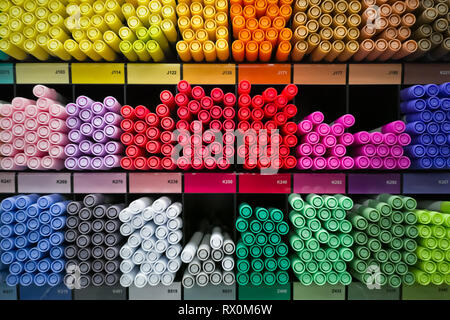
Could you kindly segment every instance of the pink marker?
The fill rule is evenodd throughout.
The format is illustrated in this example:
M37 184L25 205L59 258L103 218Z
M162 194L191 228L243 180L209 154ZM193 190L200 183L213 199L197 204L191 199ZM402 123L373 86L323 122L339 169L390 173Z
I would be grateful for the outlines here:
M313 148L312 154L317 157L322 156L326 153L326 148L324 144L319 143L312 146Z
M76 104L82 109L86 108L90 108L92 104L94 101L88 97L86 96L79 96L76 100Z
M26 169L26 165L24 166L17 165L14 160L14 158L6 157L1 159L0 164L1 169L6 170L17 170L17 171Z
M50 144L48 140L46 139L42 139L37 142L37 146L38 150L45 152L49 152L48 151L50 147Z
M301 138L301 142L304 143L315 144L319 142L320 140L320 136L315 132L310 132L303 136Z
M16 97L12 100L11 104L14 110L24 110L27 105L36 105L36 101L20 97Z
M24 148L24 153L29 157L40 157L48 154L46 152L38 150L37 146L34 144L27 144Z
M309 157L302 157L298 159L297 163L296 168L300 170L305 170L310 169L313 165L313 160Z
M306 134L312 131L313 127L313 123L309 120L303 120L299 122L297 126L298 128L297 135Z
M79 114L80 110L79 106L77 104L73 103L70 103L66 105L66 111L69 116L77 116Z
M324 123L319 123L315 128L315 132L316 132L321 136L325 136L329 135L331 131L331 127L328 124Z
M354 139L353 134L349 133L344 133L343 135L337 138L338 143L343 145L345 146L349 146L353 144L354 143Z
M114 97L110 96L109 96L104 99L103 103L108 110L108 111L112 112L119 113L122 106L119 103Z
M25 109L24 111L27 118L36 118L39 111L37 107L38 106L32 105L28 105Z
M23 153L19 153L14 156L14 163L16 166L23 167L27 167L27 156Z
M331 170L335 170L339 168L341 164L341 163L338 157L332 156L325 159L327 160L327 164L326 169Z
M55 90L51 88L49 88L43 85L36 85L33 89L33 93L36 97L40 98L42 97L51 99L59 101L62 101L64 98Z
M405 131L406 127L405 123L403 121L397 120L399 121L394 121L385 125L381 127L381 132L384 133L392 133L399 134Z
M0 115L3 117L8 117L12 116L13 112L13 108L11 104L1 104L0 107Z
M74 143L78 143L87 138L78 130L74 129L75 130L71 130L68 134L68 137L70 141Z
M353 115L349 114L345 114L334 121L333 123L338 123L342 124L345 128L348 128L354 125L355 121L355 117Z
M79 147L80 151L84 153L85 154L91 155L92 153L92 142L88 140L82 140L84 141L80 142Z
M122 154L124 150L124 148L123 144L120 143L115 141L110 141L105 144L105 149L109 155L115 155Z
M39 98L36 103L36 105L39 111L44 112L48 112L51 105L56 104L60 103L59 102L51 99L45 98Z
M50 105L49 112L52 117L58 118L64 120L68 117L68 115L64 107L60 105L56 104Z
M328 148L332 148L333 147L337 144L337 140L335 136L333 135L328 135L324 137L323 137L321 142Z
M41 162L41 158L37 157L29 157L27 161L27 165L30 169L35 170L42 170L46 169L42 166Z
M37 116L37 122L41 125L48 125L49 121L50 121L50 117L49 113L45 112L39 112Z
M25 126L21 124L14 124L12 128L12 132L15 137L23 137L26 131Z
M27 132L30 131L36 131L37 128L39 124L35 118L27 118L24 123L25 129L26 127Z
M81 156L78 160L78 166L83 170L91 170L92 168L91 163L91 159L93 158L86 156Z
M398 145L395 145L390 147L390 155L396 158L403 156L404 152L403 148L402 147Z
M354 160L353 158L348 156L345 156L340 159L340 168L346 170L352 169L354 165Z
M336 135L334 136L338 137L343 135L345 131L345 127L340 123L336 123L332 124L330 128L331 128L331 134Z
M94 127L89 123L84 123L80 126L80 130L83 135L87 137L93 136L92 135L94 131Z
M64 150L65 149L61 146L60 146L55 145L51 146L48 153L51 158L60 159L65 159L66 157Z
M383 143L383 134L379 132L371 132L370 135L370 142L375 145L379 145L379 144Z
M310 120L313 124L317 125L323 122L324 120L324 116L322 112L318 111L314 112L304 118L306 120Z
M4 143L11 143L14 137L11 131L9 130L5 130L0 132L0 141Z
M82 155L84 153L82 152L81 152L78 146L79 145L73 144L67 144L64 148L64 150L65 154L69 157L77 157Z
M396 165L397 167L397 162L395 158L391 157L387 157L383 159L384 165L384 169L390 170L395 169Z
M63 145L68 143L69 141L67 135L59 132L52 132L49 137L49 139L52 144L59 145Z
M389 145L393 145L397 144L397 140L398 140L396 135L392 133L386 133L384 134L383 135L383 140L384 144Z
M39 136L38 136L37 132L33 131L27 131L24 136L25 142L28 144L35 144L39 140Z
M70 170L80 170L80 166L79 168L77 158L69 157L64 162L65 167Z
M120 126L120 121L121 123L122 118L121 116L113 112L107 112L104 116L104 122L107 124L113 125Z
M105 126L104 130L103 130L106 136L111 139L120 139L121 133L122 135L122 131L119 127L111 125L106 125L108 126Z
M15 148L12 144L2 144L4 145L0 145L0 154L3 156L7 157L11 157L15 155L21 151L16 149Z
M70 117L66 119L66 124L69 129L79 129L82 123L81 120L77 117Z
M93 140L96 142L101 143L105 143L110 140L106 134L105 134L103 130L95 130L92 136Z
M25 144L25 140L23 138L19 137L20 138L14 138L12 144L13 145L15 149L20 150L24 150Z
M347 152L347 148L344 146L340 144L336 144L335 146L327 150L328 154L332 156L341 157L345 156L346 152Z
M48 139L50 135L51 131L48 126L42 126L38 128L37 133L39 137L39 138L44 139Z
M16 123L24 124L26 118L25 115L24 111L15 111L12 116L13 121Z
M44 168L48 170L60 170L64 168L64 160L62 159L55 158L48 156L46 156L41 159L41 163Z
M1 119L0 120L0 128L3 130L8 130L12 129L13 125L13 122L11 118L3 118Z
M370 168L373 169L380 169L382 168L384 163L382 158L377 156L373 156L375 157L370 158Z
M352 155L357 156L362 156L371 157L377 154L377 149L374 145L370 144L365 144L367 145L362 145L354 148L352 151Z
M354 158L354 168L361 169L366 169L370 166L370 162L368 158L365 156L359 156Z
M67 133L69 130L66 125L65 121L56 118L52 118L49 122L49 127L52 131L56 132L60 132Z
M307 143L303 143L303 144L298 145L296 149L296 153L298 157L307 156L309 156L312 152L313 150L312 145L311 145Z
M99 102L94 102L91 106L91 110L94 114L95 115L99 115L103 116L107 111L107 110L103 103Z
M397 168L402 169L406 169L410 167L411 163L411 162L409 158L405 156L400 156L402 157L397 158Z
M377 155L381 157L385 157L389 155L390 151L388 146L383 144L381 145L379 145L376 147L377 151L376 150Z
M97 129L101 129L105 126L105 122L103 117L101 116L94 116L91 121L93 128Z
M313 163L312 170L322 170L326 168L327 164L327 162L325 158L321 157L317 157L313 159Z
M94 143L91 147L91 153L97 157L104 156L107 154L105 148L103 144L99 143Z
M366 131L361 131L354 134L353 133L354 140L354 144L366 144L370 142L370 134Z
M409 134L405 133L402 133L398 135L397 138L399 145L404 146L408 146L411 142L411 136Z
M103 160L106 167L107 166L109 168L115 168L120 167L120 165L121 157L117 155L106 155Z

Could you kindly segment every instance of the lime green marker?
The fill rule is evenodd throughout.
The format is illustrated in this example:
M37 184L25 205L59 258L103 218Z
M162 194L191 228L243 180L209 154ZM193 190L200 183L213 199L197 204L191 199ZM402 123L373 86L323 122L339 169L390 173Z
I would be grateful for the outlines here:
M281 235L287 235L289 232L289 225L284 221L282 221L276 224L276 231Z
M309 250L305 248L306 249L301 250L298 254L299 258L304 262L308 262L312 260L313 258L313 253L309 251Z
M252 272L250 275L250 283L255 286L257 286L261 285L263 281L263 277L261 273L259 272Z
M415 210L413 211L416 216L418 223L423 224L427 224L431 223L431 216L429 213L429 211L423 210Z
M321 248L315 252L314 253L314 259L319 262L325 261L327 259L327 255L325 250Z
M416 250L417 246L417 242L415 240L411 239L405 239L403 242L403 247L406 251L413 252ZM394 249L396 249L395 247Z
M312 284L314 280L312 275L306 272L305 272L298 276L298 278L301 284L307 286Z
M318 263L313 260L311 260L305 264L306 268L306 271L312 274L316 273L317 272L319 268Z
M420 237L423 238L428 238L432 236L432 231L430 226L426 225L417 225L418 232Z
M394 224L399 224L403 222L404 218L404 216L402 212L400 211L393 211L391 215L391 219Z
M128 41L121 41L119 46L120 50L122 53L128 60L133 62L138 60L139 58L133 49L132 43Z
M404 241L400 238L393 238L391 242L389 243L389 247L393 249L400 250L404 245Z
M421 238L418 240L418 244L429 249L433 249L437 248L438 244L438 242L436 238L432 237L430 238Z
M436 272L437 268L437 264L435 262L431 261L419 261L416 265L417 268L423 271L428 273L432 273Z
M275 222L282 222L284 218L284 216L283 212L279 209L273 208L269 208L269 211L270 219Z
M405 228L405 235L410 238L414 239L417 238L419 234L418 231L417 227L414 225L407 225Z
M323 197L324 203L326 208L331 209L336 209L338 207L339 203L337 199L333 196L328 195L324 195Z
M322 197L316 194L308 194L306 197L306 202L315 208L318 209L324 206L324 201Z
M402 261L407 264L407 265L412 266L416 264L418 259L416 254L411 252L403 252L402 255Z
M400 224L394 224L391 228L390 230L393 236L396 237L403 237L405 233L405 228Z
M417 246L417 248L415 252L420 260L429 261L431 258L431 250L425 247L419 246Z
M253 259L251 262L251 266L252 270L256 271L257 272L261 272L264 268L264 264L263 260L258 258L259 259Z
M254 244L256 240L255 235L253 233L249 232L246 232L242 234L242 239L244 244L248 246L250 246Z
M147 50L150 54L152 58L155 62L162 62L166 60L165 55L158 43L154 40L149 40L146 45Z
M401 198L403 203L403 207L407 210L412 210L416 209L417 205L417 204L416 200L411 197L406 196L402 196Z
M373 223L369 223L368 228L366 230L367 234L372 237L378 237L379 233L380 235L381 230L379 226L379 225Z
M236 265L239 272L243 273L247 273L250 269L250 262L248 260L244 259L238 259L238 260Z
M324 261L319 262L319 268L322 272L326 274L327 273L331 271L332 271L332 266L331 262L330 262L326 260Z
M317 216L320 220L325 221L326 221L331 218L331 214L332 216L330 209L325 207L324 207L317 209Z
M315 208L309 204L307 203L305 203L303 208L300 211L305 217L311 219L315 217L317 213Z
M299 228L305 226L306 222L305 218L300 214L294 210L291 210L289 214L289 219L294 226L294 227Z
M298 194L293 193L288 196L288 201L291 206L294 210L299 211L302 209L303 209L305 203L299 194Z
M369 200L365 200L362 204L368 207L374 208L375 209L380 212L381 216L387 217L388 216L392 213L392 209L390 205L384 202L373 199L367 199Z
M345 219L345 218L347 214L345 210L341 208L336 208L332 210L332 217L335 219L340 221L341 220Z
M355 271L359 273L363 273L366 272L367 268L367 264L366 261L359 259L353 259L350 263L350 265Z
M324 244L328 243L329 239L329 234L326 230L322 229L321 229L316 232L313 233L316 240L322 244Z
M301 251L304 247L305 246L304 242L298 235L293 232L291 232L288 238L292 248L297 252Z
M277 245L282 242L280 241L282 240L280 234L275 232L269 234L268 238L268 242L272 244L273 245Z
M413 274L415 278L417 283L421 285L426 285L430 284L431 280L431 278L429 274L420 270L416 268L411 268L411 270L410 270Z
M279 269L285 271L289 270L291 264L289 258L287 257L278 257L277 260L277 265Z
M343 246L348 248L352 246L354 242L354 240L352 236L348 234L341 234L337 237L339 237L340 242Z
M145 42L149 41L151 38L148 32L147 28L146 28L142 26L137 28L135 33L137 38L142 41Z
M395 195L385 194L381 194L375 197L379 201L385 202L385 203L389 204L392 208L397 210L402 208L403 206L403 202L401 197Z
M294 273L298 274L302 274L305 270L306 268L304 262L299 259L298 256L295 255L291 255L290 258L290 262L292 266Z
M395 274L391 274L393 275L389 275L388 279L388 283L391 287L396 288L400 287L402 281L401 277Z
M305 227L303 227L296 230L295 231L301 239L305 241L311 238L312 236L312 232L309 228Z
M351 210L353 207L353 200L350 198L344 195L340 194L335 194L334 196L338 201L340 207L345 210Z
M395 269L396 273L400 275L404 275L407 274L408 270L408 266L403 262L400 262L395 265Z
M320 230L321 228L321 224L319 220L315 218L313 219L309 219L307 222L307 226L312 232L316 232Z
M176 30L174 22L168 19L166 19L162 21L160 26L165 35L169 42L173 45L177 42L178 38L178 34Z
M393 263L389 261L388 261L381 264L381 271L387 275L391 275L394 274L395 270L395 267Z
M239 240L236 246L236 253L237 257L243 259L247 257L249 253L248 247L240 240Z
M247 285L249 282L250 278L248 274L246 273L244 273L238 272L236 276L236 280L239 285Z
M392 222L390 218L391 217L386 217L382 216L378 222L381 228L387 230L392 226Z
M446 285L450 285L450 273L445 275L445 279L444 280Z
M169 44L167 39L159 26L154 25L150 27L148 32L149 32L151 38L159 43L160 46L166 55L170 55L171 54Z
M450 239L446 238L441 238L443 239L438 239L438 248L442 250L446 251L450 249Z
M288 246L284 243L280 243L275 247L276 253L280 256L287 256L288 252Z
M347 217L348 219L356 229L363 231L368 227L368 220L363 217L353 212L350 212Z
M446 258L445 259L446 261L450 261L450 250L447 250L445 253Z
M327 282L331 285L335 285L339 282L339 278L338 274L335 271L331 271L326 274Z
M133 42L133 48L134 50L138 56L140 61L142 61L146 62L151 61L151 57L148 52L147 53L146 47L144 42L140 40L137 40Z
M264 220L263 226L263 230L268 233L271 233L275 231L276 227L275 223L274 222L270 220L266 220L265 222Z
M255 235L256 240L255 241L256 244L260 246L263 246L267 244L268 242L268 236L264 233L259 233Z
M389 259L389 255L387 251L383 249L382 249L377 252L374 253L374 257L378 262L383 263L388 261Z
M250 221L249 226L249 230L254 233L257 233L261 232L263 228L262 224L259 220L253 219L255 220Z
M431 227L432 235L435 237L439 238L443 238L445 237L447 233L446 230L443 226L439 225L434 225L432 226Z
M316 272L313 276L315 284L321 286L325 284L326 282L326 275L324 273L320 272Z
M442 261L438 263L437 264L437 268L438 272L439 272L443 274L448 274L450 271L450 262L446 261Z
M329 231L334 232L338 230L339 230L339 225L340 227L338 220L332 218L324 222L324 227Z
M389 244L392 240L392 235L389 231L385 230L381 230L377 238L378 238L379 241L384 244Z
M370 251L375 252L379 251L381 248L381 242L377 239L376 239L373 238L368 240L368 244L367 244Z
M352 229L352 224L347 220L343 220L339 221L339 230L343 233L349 233Z
M247 219L251 217L253 212L252 207L246 203L241 203L239 206L239 215L244 218L248 218Z
M406 224L411 225L415 225L417 222L417 218L413 211L409 211L404 213L404 220Z
M339 281L342 285L346 285L346 286L350 284L352 280L351 274L347 272L343 272L339 274Z
M236 220L236 221L235 225L237 230L240 232L245 232L247 231L249 226L248 221L240 217Z
M337 273L341 273L345 271L346 271L347 266L345 262L341 260L340 260L333 262L333 268Z
M268 244L263 247L263 253L265 257L273 257L275 254L275 249L272 245L268 245Z
M401 253L399 251L390 249L388 250L389 260L393 263L399 263L401 261L402 257Z
M263 252L262 247L257 245L252 245L250 248L250 255L254 258L258 258L262 256Z
M443 251L439 249L433 249L431 252L431 260L433 260L435 262L440 262L444 261L445 257L445 255Z
M340 239L338 238L339 237L333 234L330 234L328 244L329 247L334 248L338 248L340 244Z
M420 201L419 203L419 207L421 208L425 208L429 210L436 211L444 213L450 213L450 201Z
M431 282L435 285L442 285L444 282L444 275L441 274L437 272L432 274L431 275Z
M268 220L269 216L269 213L267 209L260 207L256 207L255 211L255 215L257 219L261 221L265 221Z

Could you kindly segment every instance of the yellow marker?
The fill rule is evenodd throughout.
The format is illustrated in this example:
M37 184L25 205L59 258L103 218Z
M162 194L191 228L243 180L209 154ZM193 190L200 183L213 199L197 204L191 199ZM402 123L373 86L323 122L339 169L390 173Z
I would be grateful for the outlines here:
M360 36L360 32L358 28L352 27L353 28L349 28L346 36L345 39L347 41L353 40L357 40Z
M130 28L126 27L122 27L119 31L119 37L124 41L126 41L133 42L137 40L137 38L134 33Z
M94 61L98 61L102 60L102 57L94 51L93 46L93 45L89 40L85 39L79 43L79 47L82 52L87 55L90 59Z
M148 28L150 25L149 19L150 15L150 11L147 7L143 6L139 6L136 10L136 14L139 19L143 25L144 26Z
M10 39L11 44L12 44L17 47L21 49L23 49L23 44L25 40L25 37L20 33L11 33L10 37L9 41Z
M43 7L40 7L36 9L35 13L36 17L40 20L45 20L49 17L48 16L50 13L48 9Z
M43 20L39 20L35 25L35 28L37 32L43 34L48 33L50 26L48 22Z
M3 40L0 40L0 51L2 51L8 55L18 60L25 60L28 56L26 52L10 43L10 41L5 39L1 39Z
M193 30L189 29L186 30L182 32L182 38L185 42L189 43L194 40L195 40L195 32Z
M133 48L136 53L138 56L140 61L142 61L146 62L151 61L151 57L147 50L146 51L146 47L145 43L139 40L138 40L133 43Z
M164 53L157 42L153 40L151 40L147 42L146 46L147 50L151 56L154 62L162 62L165 60L165 56Z
M16 6L11 6L9 10L9 14L11 18L19 18L23 15L24 11L22 7ZM41 14L49 13L47 9L46 8L42 8L42 10L40 10Z
M208 35L205 29L200 29L196 31L195 35L195 39L201 43L203 45L204 42L208 40Z
M24 36L29 39L35 39L38 33L37 32L34 27L28 26L24 28L23 33ZM0 33L0 38L1 36L1 31ZM2 38L4 38L3 36Z
M59 41L55 39L50 39L47 44L48 47L51 52L56 56L65 61L67 61L71 60L71 56L64 48L63 44Z
M120 50L125 57L130 61L136 61L139 59L137 55L134 51L131 42L127 41L122 41L120 44Z
M192 2L190 6L190 10L191 16L199 15L201 16L203 11L203 7L201 3L199 2Z
M113 0L107 0L105 4L107 11L115 13L116 15L121 21L124 20L124 16L122 12L121 8L117 1Z
M66 15L66 7L58 0L50 0L48 3L48 7L51 12L53 13L57 13L61 15Z
M188 5L184 3L179 3L176 7L176 12L178 17L186 17L190 19L191 17L191 15L190 10Z
M321 29L319 33L321 37L321 39L327 41L331 40L334 34L332 29L328 27L325 27Z
M161 4L158 0L153 0L149 2L148 8L149 8L151 13L161 14L162 5Z
M176 14L174 8L170 6L163 6L161 12L163 19L168 19L175 23L177 22Z
M140 5L147 6L149 5L149 1L151 0L137 0L137 7L138 6L142 6ZM135 5L136 5L136 3L132 3ZM133 2L136 2L136 1L133 0Z
M0 39L5 39L9 38L11 32L9 28L5 26L0 26Z
M109 28L105 21L103 17L99 15L94 15L91 20L91 25L94 27L98 28L102 33L107 31Z
M81 15L89 17L93 17L91 16L95 15L94 11L90 3L86 2L80 4L79 8Z
M100 1L95 1L93 4L93 9L96 15L98 15L103 16L106 12L106 8L104 4L104 2L99 0Z
M121 27L123 27L123 25L121 21L117 15L113 12L109 12L105 14L104 18L106 22L110 29L114 31L114 32L118 32Z
M204 28L204 22L202 17L198 15L196 15L192 17L190 23L191 21L191 28L195 31L199 30L200 29Z
M135 8L132 4L128 3L124 3L122 6L122 12L125 18L126 19L127 19L132 16L134 16L136 15Z
M90 26L91 28L91 22L90 18L86 17L82 16L84 17L80 17L80 19L78 21L79 25L82 30L87 30Z
M160 27L167 39L172 45L175 44L178 39L178 35L176 30L175 28L175 24L170 20L163 20Z
M140 40L144 42L146 42L151 39L151 38L148 32L148 29L144 27L138 27L136 31L136 37Z
M137 28L142 27L144 26L141 21L137 17L133 16L132 16L127 19L127 21L128 27L133 31L135 31Z
M215 7L208 5L209 6L205 6L203 10L203 16L205 20L212 19L214 19L216 14L216 12Z
M218 12L222 12L226 14L228 13L228 1L226 0L216 0L215 3L216 11Z
M227 41L228 43L229 39L228 30L227 28L223 26L219 26L216 30L216 39L223 39Z
M103 39L109 47L110 47L115 51L119 53L120 51L120 39L117 35L117 34L112 31L108 31L103 34Z
M202 62L204 59L204 55L202 45L199 41L195 40L193 40L193 41L189 43L189 47L190 53L192 57L195 62Z
M21 20L24 24L26 26L34 26L37 20L36 16L32 13L27 12L26 14L25 12L23 16L22 14Z
M0 15L0 25L7 25L10 18L9 14L5 12L1 12Z
M24 48L26 51L27 52L35 57L39 60L41 61L45 61L48 60L49 56L49 54L45 51L40 48L33 39L26 39L24 43Z
M161 0L161 2L163 6L168 5L175 7L177 5L175 0Z
M218 12L215 17L215 20L217 24L217 26L224 26L228 28L228 15L224 12Z
M217 26L215 20L206 20L204 26L206 31L207 31L209 39L214 42L216 41L216 34Z
M34 12L37 8L38 7L37 3L33 0L26 0L23 5L23 8L28 12ZM65 11L65 6L64 8L64 13ZM3 11L5 11L4 9Z
M189 50L189 46L187 42L183 41L178 41L176 47L178 54L180 58L183 62L190 62L192 59L192 57Z
M228 43L226 40L222 39L218 39L216 42L216 51L218 59L219 60L223 62L228 60L229 58L229 50Z
M213 5L214 7L215 3L215 0L203 0L203 5L205 6L209 5ZM194 1L196 0L192 0Z
M10 19L8 23L8 26L12 32L22 32L22 31L25 26L19 19L13 18L14 19Z
M12 3L10 1L6 0L0 0L0 11L1 11L5 12L9 10L9 9L12 5Z
M45 51L51 55L54 56L54 55L49 49L47 45L47 44L50 39L48 36L49 35L42 34L38 34L36 38L36 41L39 46Z
M71 37L61 28L57 26L52 26L49 30L49 35L54 39L56 39L62 43Z
M64 49L72 56L77 60L80 61L85 61L87 58L87 56L81 51L77 42L76 43L73 39L69 39L64 42Z
M12 0L12 1L15 5L19 6L23 5L24 1L25 0Z
M86 33L82 30L75 30L72 32L72 36L74 40L75 38L75 41L79 43L81 40L86 39L87 39Z
M92 27L88 29L86 34L87 34L88 39L92 42L103 39L103 35L102 34L97 28L93 27Z
M101 40L97 40L96 42L95 40L93 47L96 53L103 57L105 60L111 62L116 60L117 56L115 52L103 41Z
M166 37L165 36L160 27L156 26L151 26L149 30L150 35L153 40L157 41L161 48L164 52L166 56L170 55L171 54L169 44Z
M72 4L67 4L66 9L66 11L69 16L79 16L81 14L78 5L74 3L70 3Z
M216 50L214 42L208 40L203 43L203 50L206 62L215 62L217 58Z
M190 19L185 16L179 18L177 23L180 33L187 29L190 29L191 27Z

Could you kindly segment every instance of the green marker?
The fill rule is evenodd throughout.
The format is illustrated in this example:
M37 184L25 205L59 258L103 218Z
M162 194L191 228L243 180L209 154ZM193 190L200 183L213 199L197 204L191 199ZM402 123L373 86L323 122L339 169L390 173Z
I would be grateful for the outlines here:
M242 234L242 240L245 245L250 246L254 244L256 240L255 235L253 233L249 232L246 232Z
M416 250L417 246L417 242L415 240L409 239L405 239L403 242L403 247L406 251L413 252Z
M332 215L330 209L325 207L323 207L317 210L317 216L320 220L325 221L329 220L330 219Z
M360 282L364 284L368 284L369 282L370 276L369 274L364 272L365 273L359 273L353 270L350 270L350 274L356 279L360 281Z
M334 248L338 248L340 244L340 242L339 238L335 235L334 234L330 234L328 244L329 247Z
M341 234L337 237L339 237L340 242L343 246L348 248L352 246L354 242L354 240L352 236L348 234Z
M421 260L427 261L431 259L431 250L425 247L419 246L417 246L416 253L418 258Z
M307 221L307 226L312 232L316 232L320 230L321 228L321 224L319 220L314 218Z
M341 259L347 262L351 261L354 257L353 251L348 248L340 248L339 250L339 254Z
M381 271L386 274L389 275L394 274L395 270L395 267L393 263L388 261L381 264Z
M350 262L350 266L356 271L359 273L363 273L366 272L367 268L367 263L363 260L357 259L355 259Z
M390 249L389 251L388 249L389 259L392 263L399 263L401 261L402 257L401 253L399 251Z
M304 262L303 262L295 255L291 255L290 258L290 260L294 273L299 274L303 273L304 272L306 268Z
M339 253L336 249L332 248L327 248L326 250L325 248L326 256L326 257L329 261L334 262L338 260L339 258Z
M437 268L438 272L442 273L443 274L448 274L450 271L450 263L446 261L442 261L437 264Z
M271 243L273 245L279 245L277 244L281 243L281 238L280 234L274 232L274 233L269 234L268 239L269 243Z
M281 235L287 235L289 232L289 225L284 221L282 221L276 224L276 228L277 232Z
M392 222L390 218L391 217L384 217L382 216L379 221L379 224L381 228L386 230L391 228L390 227L392 226Z
M333 268L337 273L341 273L345 271L347 266L345 262L341 260L339 260L334 262L333 263Z
M325 250L321 248L315 252L314 253L314 259L317 261L321 262L326 260L327 259L327 255Z
M332 217L337 220L341 220L345 219L346 215L347 215L345 210L341 208L336 208L332 210Z
M344 233L349 233L352 229L352 224L347 220L343 220L339 221L339 230Z
M258 220L255 219L251 221L249 225L250 231L254 233L260 233L262 231L263 227L262 223Z
M151 39L147 29L144 27L138 27L135 31L137 38L142 41L145 42L149 41Z
M315 208L312 206L306 203L305 202L304 208L300 210L303 215L307 218L311 219L315 217L317 213Z
M381 273L375 275L375 283L376 283L382 286L386 284L387 284L388 278L385 274Z
M402 225L398 224L394 224L391 228L392 235L395 237L403 237L405 233L405 229Z
M397 210L402 208L403 206L403 202L401 197L395 195L385 194L381 194L376 197L376 199L379 201L385 202L385 203L389 204L392 208Z
M299 194L298 194L293 193L288 196L288 201L291 206L294 210L299 211L302 209L303 209L305 203Z
M318 263L313 260L311 261L310 261L305 264L306 266L306 271L312 274L316 273L317 272L319 268Z
M304 242L298 235L293 232L292 231L289 235L289 243L290 243L292 248L297 252L301 251L304 247Z
M265 232L270 233L274 232L276 227L275 223L273 221L269 220L268 220L263 223L263 228Z
M432 233L431 227L427 225L417 225L418 233L421 238L427 238L431 237Z
M320 286L325 284L326 282L326 276L325 274L321 272L316 272L313 277L314 279L314 283Z
M431 221L431 216L428 211L424 210L415 210L413 211L417 219L418 223L423 224L429 224Z
M404 208L407 210L412 210L416 209L417 205L417 204L416 200L411 197L405 196L403 196L402 199Z
M332 285L336 285L339 281L339 277L337 273L335 271L331 271L326 274L327 280L328 283Z
M355 206L354 204L353 212L356 212L371 222L377 222L379 221L381 216L378 210L363 205L357 204Z
M287 256L288 252L288 246L284 243L279 243L275 248L276 253L280 256Z
M349 272L343 272L339 274L339 280L342 285L348 285L352 282L352 278Z
M162 49L159 44L159 43L154 40L149 40L146 44L147 51L148 51L152 58L155 62L162 62L166 60L165 57L165 55Z
M291 264L289 258L285 257L279 257L277 260L277 264L279 269L286 271L289 270Z
M305 227L304 227L296 230L296 231L298 235L301 239L306 241L312 237L312 232L309 228Z
M246 273L244 273L238 272L236 276L236 280L239 285L247 285L249 282L249 275Z
M239 240L236 246L236 254L238 258L242 258L243 259L247 257L249 253L248 247L240 240Z
M430 237L432 238L421 238L418 240L418 244L429 249L433 249L437 248L438 242L436 238Z
M316 239L312 238L308 240L307 240L305 244L307 249L312 252L317 252L315 251L319 250L320 246L319 242Z
M264 233L259 233L254 237L256 237L256 241L255 241L257 245L262 246L266 245L268 241L268 238L266 234Z
M289 214L289 219L294 226L294 227L299 228L305 226L306 222L305 218L302 215L297 212L293 210L291 210L291 212Z
M366 229L367 234L372 237L378 237L378 236L381 231L380 227L377 224L371 223L367 226L369 227Z
M399 224L403 222L404 218L403 213L400 211L393 211L391 215L391 219L394 224Z
M332 218L327 221L324 222L324 227L328 230L332 232L339 230L339 224L338 220Z
M447 250L446 252L446 256L445 260L448 261L450 261L450 250Z
M350 212L348 215L348 219L356 229L363 231L368 227L368 221L363 217L353 212Z
M306 199L307 203L317 209L323 207L324 205L324 201L322 197L316 194L308 194L306 197Z
M409 286L414 284L415 282L415 277L413 273L411 272L407 272L406 274L402 276L402 283Z
M444 283L444 276L441 274L436 272L436 273L431 274L431 282L435 285L440 285Z
M418 231L417 227L414 225L409 225L405 227L405 235L410 238L417 238L419 234Z
M379 262L382 263L387 262L389 258L389 255L387 251L383 249L380 250L374 254L375 259Z
M301 284L307 286L312 284L313 282L313 276L310 274L306 272L305 272L298 277Z
M289 274L285 271L281 270L283 271L277 271L276 274L277 283L282 284L280 285L284 285L288 283L289 283Z
M398 250L402 248L404 244L403 240L399 238L393 238L391 242L390 241L389 246L390 248Z
M247 220L244 219L239 217L236 221L236 229L240 232L246 232L249 226Z
M299 258L304 262L308 262L312 260L313 258L313 253L308 250L309 249L302 249L298 254Z
M381 242L385 244L389 244L391 242L392 238L392 236L390 232L386 230L382 230L378 236L378 240Z
M437 264L435 262L431 261L419 261L416 265L417 268L423 271L428 273L432 273L436 272L437 268Z
M253 259L251 262L251 267L253 271L259 272L263 270L264 268L264 264L263 260L258 258L259 259Z
M257 245L252 245L250 248L250 255L254 258L258 258L262 256L263 251L261 247Z
M279 222L283 221L284 217L284 215L282 211L278 209L274 208L270 208L269 211L270 219L275 222Z
M402 261L407 264L407 265L412 266L416 264L418 259L416 254L411 252L403 252L402 255Z
M237 264L236 263L238 271L242 273L247 273L250 269L250 264L248 260L242 259L238 259Z
M400 275L404 275L407 274L408 270L408 266L403 262L400 262L395 265L395 269L396 273Z
M252 285L257 286L261 285L263 281L263 277L261 273L257 272L252 272L250 275L250 281Z
M320 231L314 232L314 236L316 240L320 242L321 244L325 244L328 243L329 239L329 234L326 230L322 229L318 230Z
M169 44L167 40L167 39L159 26L153 25L151 25L148 31L151 38L159 43L160 46L166 55L170 55L171 54Z
M269 257L273 257L275 254L275 248L271 245L265 245L263 248L263 252L264 256Z
M401 277L395 274L393 274L388 277L388 283L391 287L396 288L400 287L402 281Z
M255 215L257 219L261 221L264 221L268 220L269 216L269 213L267 209L261 207L257 207L255 210Z
M446 251L450 249L450 240L447 238L441 238L443 239L438 239L438 245L439 249Z
M368 237L366 233L365 232L357 231L353 231L350 233L354 240L356 244L361 245L366 245L368 240Z
M445 255L443 251L439 249L433 249L431 252L431 260L433 260L435 262L440 262L444 260L445 259Z
M251 206L246 203L241 203L239 206L239 215L244 218L250 218L252 215L252 210Z
M365 201L362 204L368 207L370 207L375 209L380 212L381 216L387 217L388 216L391 214L392 210L391 206L384 202L378 201L373 199L369 199Z
M404 213L404 220L407 224L412 225L416 224L418 219L417 218L413 211L409 211Z
M446 235L446 229L442 226L438 225L435 225L431 226L432 235L435 237L440 238L444 238Z
M431 280L431 279L430 275L423 271L415 268L412 268L411 271L413 273L417 283L421 285L426 285L430 284Z
M335 209L337 208L339 204L337 199L333 196L328 195L324 195L323 198L325 206L329 209Z
M380 250L381 248L381 242L377 239L376 239L373 238L368 240L368 247L372 252L376 252Z
M334 196L338 201L340 207L345 210L351 210L353 207L353 200L350 198L344 195L340 194L335 194Z
M265 284L271 286L275 284L276 282L276 277L274 273L269 271L267 271L263 273L263 280Z

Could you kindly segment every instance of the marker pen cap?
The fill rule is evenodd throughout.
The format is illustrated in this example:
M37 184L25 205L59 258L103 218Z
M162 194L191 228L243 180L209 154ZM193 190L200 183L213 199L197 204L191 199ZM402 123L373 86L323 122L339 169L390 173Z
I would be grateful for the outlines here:
M410 113L405 115L402 119L407 123L416 121L429 122L433 120L433 114L431 111L427 110L423 110L419 112ZM445 119L445 115L444 113L444 117ZM434 111L437 112L439 111Z
M440 107L443 111L447 111L450 110L450 98L446 97L448 98L441 98L440 101Z
M416 100L411 100L403 102L400 103L400 109L402 113L407 114L411 114L423 111L426 109L427 103L422 99L414 99Z

